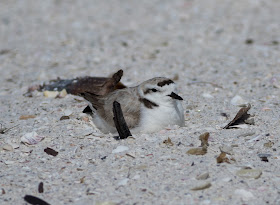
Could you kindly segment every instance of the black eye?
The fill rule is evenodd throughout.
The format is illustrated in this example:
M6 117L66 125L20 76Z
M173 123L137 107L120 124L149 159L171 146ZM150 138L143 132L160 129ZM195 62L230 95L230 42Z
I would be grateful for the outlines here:
M152 92L157 92L159 90L155 89L151 89Z

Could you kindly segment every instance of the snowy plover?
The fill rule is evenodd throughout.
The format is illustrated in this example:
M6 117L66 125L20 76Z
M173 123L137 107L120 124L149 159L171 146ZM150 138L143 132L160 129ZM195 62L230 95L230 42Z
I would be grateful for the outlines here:
M161 77L157 77L146 81L135 87L130 87L114 91L102 96L99 96L88 92L80 94L89 102L89 107L91 108L92 112L93 121L97 128L98 128L104 133L116 133L113 117L113 102L116 101L120 103L122 107L123 114L128 126L131 130L132 133L149 133L158 131L169 125L175 125L184 126L184 111L181 102L183 99L177 94L177 89L175 83L170 79Z

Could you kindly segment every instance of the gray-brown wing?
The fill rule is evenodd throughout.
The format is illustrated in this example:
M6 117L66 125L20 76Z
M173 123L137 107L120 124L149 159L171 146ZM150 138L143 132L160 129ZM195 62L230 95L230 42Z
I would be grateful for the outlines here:
M102 117L110 124L114 127L113 114L113 102L116 101L120 103L123 113L126 122L129 128L132 128L139 123L140 109L140 103L138 93L136 89L137 88L128 88L126 89L118 90L107 95L104 102L104 113Z
M126 122L129 128L132 128L139 123L140 109L140 104L137 88L124 88L126 89L117 90L110 93L104 96L98 96L88 93L86 93L82 96L91 103L93 108L97 110L96 111L99 115L101 117L107 121L107 123L111 125L112 126L116 126L114 125L113 116L113 102L115 101L120 102L123 113Z

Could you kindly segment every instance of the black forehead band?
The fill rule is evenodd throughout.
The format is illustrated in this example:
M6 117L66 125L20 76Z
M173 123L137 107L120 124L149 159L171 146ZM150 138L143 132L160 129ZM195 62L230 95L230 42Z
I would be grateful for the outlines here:
M159 82L157 85L161 87L165 86L166 85L172 84L175 83L171 80L164 80L166 81Z

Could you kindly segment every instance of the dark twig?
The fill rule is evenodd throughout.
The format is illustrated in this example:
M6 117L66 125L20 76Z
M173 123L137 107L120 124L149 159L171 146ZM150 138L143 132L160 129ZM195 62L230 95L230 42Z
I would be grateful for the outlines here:
M125 139L129 136L133 136L132 135L130 131L124 118L120 103L119 103L116 101L114 101L113 104L114 121L115 125L120 137L120 139Z
M20 125L16 125L10 128L7 128L3 127L1 123L0 124L1 124L0 133L0 134L4 134L10 130L18 126Z
M27 194L24 198L24 200L30 204L35 205L50 205L50 204L41 199L34 196L28 195Z

